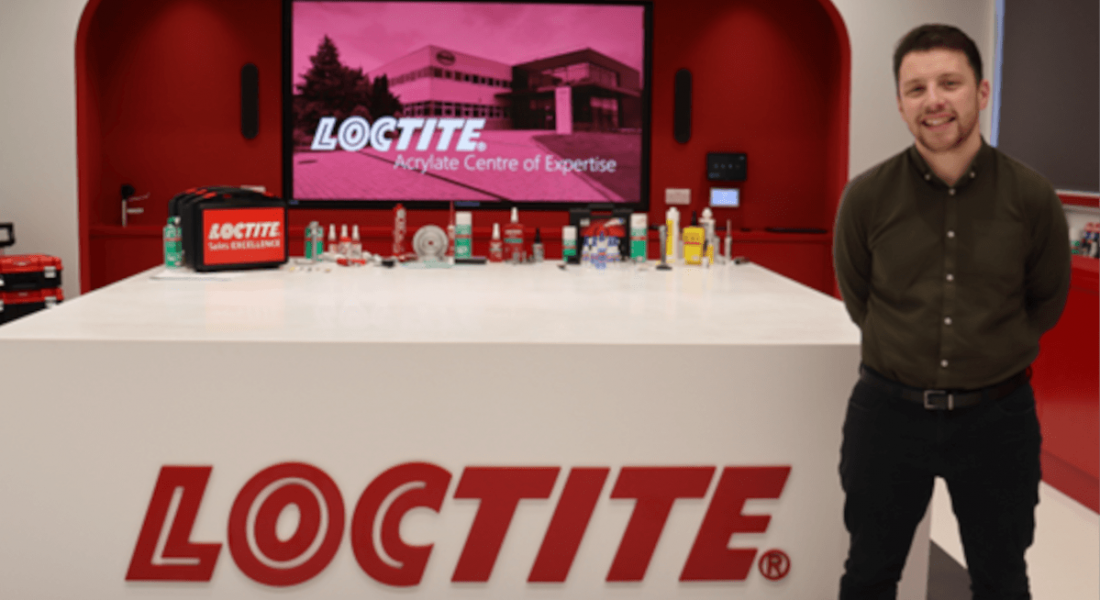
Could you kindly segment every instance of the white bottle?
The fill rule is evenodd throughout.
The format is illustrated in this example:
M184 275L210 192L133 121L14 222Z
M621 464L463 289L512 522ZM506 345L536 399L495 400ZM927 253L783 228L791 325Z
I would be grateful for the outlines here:
M342 224L341 227L338 245L338 253L347 258L350 254L351 239L348 234L348 229L347 224Z
M355 259L359 259L363 258L362 245L359 232L359 228L357 224L353 224L352 233L350 245L349 256Z
M700 226L702 226L705 232L705 236L708 249L706 258L710 263L714 263L715 256L720 254L717 250L716 224L711 207L704 207L700 221Z
M682 259L682 250L680 244L680 217L679 212L675 207L671 207L666 211L667 245L665 251L668 260L678 260Z

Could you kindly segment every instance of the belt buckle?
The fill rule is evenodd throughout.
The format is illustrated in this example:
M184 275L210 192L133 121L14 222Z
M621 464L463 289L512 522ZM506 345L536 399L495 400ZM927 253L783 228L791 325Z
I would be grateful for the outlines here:
M923 390L923 405L926 410L954 410L954 394L943 390ZM938 398L945 400L936 400Z

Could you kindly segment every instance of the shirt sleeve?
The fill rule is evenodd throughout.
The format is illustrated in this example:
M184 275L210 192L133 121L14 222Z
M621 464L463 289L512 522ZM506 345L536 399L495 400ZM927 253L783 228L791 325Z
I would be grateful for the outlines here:
M1032 236L1025 269L1025 306L1031 326L1040 334L1054 327L1061 315L1068 295L1071 273L1071 257L1067 222L1061 202L1054 190L1048 187L1039 193L1040 200L1032 222Z
M871 271L871 253L869 248L866 223L869 218L861 208L854 182L850 182L846 187L841 199L834 231L833 254L835 271L840 292L848 313L855 324L862 327L867 311L867 303L869 295Z

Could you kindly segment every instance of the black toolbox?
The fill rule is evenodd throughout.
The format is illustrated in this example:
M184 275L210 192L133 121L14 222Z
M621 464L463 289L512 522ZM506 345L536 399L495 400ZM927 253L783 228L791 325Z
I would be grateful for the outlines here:
M33 290L45 288L57 288L61 286L62 263L59 258L41 254L29 254L24 255L0 256L0 292L7 291Z
M63 294L61 288L50 288L45 289L14 291L0 291L0 325L43 309L55 306L63 300Z
M269 194L241 188L223 187L192 188L172 198L169 205L169 216L180 216L184 264L199 272L274 267L287 263L288 258L287 231L287 205L284 200Z

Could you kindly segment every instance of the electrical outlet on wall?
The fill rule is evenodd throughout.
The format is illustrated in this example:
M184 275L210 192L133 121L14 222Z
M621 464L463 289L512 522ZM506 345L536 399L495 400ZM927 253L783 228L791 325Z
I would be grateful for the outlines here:
M686 188L666 188L665 193L665 200L667 205L689 205L691 198L691 190Z

